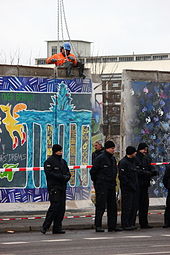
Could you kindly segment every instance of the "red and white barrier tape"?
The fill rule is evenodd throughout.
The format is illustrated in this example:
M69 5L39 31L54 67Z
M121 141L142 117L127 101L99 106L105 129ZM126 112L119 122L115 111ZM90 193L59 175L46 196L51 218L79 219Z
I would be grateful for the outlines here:
M46 216L39 217L39 216L37 217L23 217L9 218L0 218L0 221L5 221L20 220L29 220L40 219L44 219L45 217ZM77 216L65 216L64 219L70 219L85 218L91 218L95 216L96 215L85 215L79 216L75 215Z
M45 169L42 167L28 167L22 168L22 167L20 168L0 168L0 172L16 172L31 171L41 171ZM76 169L87 169L92 167L92 165L82 165L78 166L69 166L70 171L71 170Z
M170 162L162 162L158 163L151 163L151 165L166 165L170 164Z
M0 172L21 172L25 171L23 172L28 171L41 171L45 169L42 167L28 167L22 168L22 167L20 168L0 168ZM92 165L82 165L78 166L69 166L70 171L71 170L78 169L87 169L92 167ZM151 163L151 165L165 165L170 164L170 162L162 162L158 163Z
M40 216L36 217L24 217L8 218L0 218L0 223L1 221L5 221L20 220L31 220L40 219L44 219L45 217L46 216L39 217ZM94 215L82 215L80 216L77 215L73 216L65 216L64 219L71 219L86 218L92 218L96 216ZM160 215L164 214L164 212L149 212L148 215ZM120 215L120 213L117 214Z

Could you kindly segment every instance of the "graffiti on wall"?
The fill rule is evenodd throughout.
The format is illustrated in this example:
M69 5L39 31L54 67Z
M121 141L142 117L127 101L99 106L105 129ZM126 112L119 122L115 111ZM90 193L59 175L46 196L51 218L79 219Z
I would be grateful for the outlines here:
M103 125L103 118L102 120L103 112L103 103L102 88L101 84L95 83L93 84L92 97L92 144L94 144L96 140L97 141L102 141L104 140L102 127ZM94 151L94 148L93 149Z
M0 97L0 167L6 168L9 167L23 167L42 166L47 157L51 154L52 143L61 143L63 146L63 155L68 164L73 165L81 165L83 162L90 163L90 159L87 155L91 153L91 143L90 139L91 133L91 106L90 102L91 92L91 84L90 80L86 79L65 80L29 78L3 77L4 81L0 83L1 92ZM15 202L38 201L44 201L48 199L48 196L44 171L37 171L35 172L30 171L26 172L16 172L0 173L0 202ZM83 199L88 197L90 188L89 172L82 173L80 169L79 173L72 173L72 179L68 185L67 194L67 199ZM81 180L87 178L85 186ZM27 92L17 92L23 90ZM87 177L83 177L86 173Z
M133 107L132 111L135 112L133 120L128 120L130 124L130 127L133 131L133 135L131 139L131 143L137 146L141 142L146 142L149 146L149 152L154 162L163 162L170 161L170 92L170 83L154 82L137 81L133 81L130 85L130 89L129 91L131 95L130 100L132 100ZM155 178L154 185L152 185L150 191L152 196L160 197L165 195L165 191L164 187L162 183L162 179L164 171L164 166L159 167L159 176Z

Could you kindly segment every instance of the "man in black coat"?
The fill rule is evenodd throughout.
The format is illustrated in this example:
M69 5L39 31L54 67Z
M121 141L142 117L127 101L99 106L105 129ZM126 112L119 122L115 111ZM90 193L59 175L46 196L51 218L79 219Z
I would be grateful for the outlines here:
M69 180L71 176L66 162L62 157L62 148L59 144L54 144L52 148L53 154L45 161L44 165L45 175L46 173L47 186L49 194L50 206L47 212L46 217L41 230L41 231L44 235L46 232L50 227L53 221L53 225L52 232L54 234L64 234L65 232L62 228L62 222L64 215L65 211L66 193L66 189L67 183Z
M92 165L94 162L95 158L103 152L104 152L104 149L101 142L100 141L96 141L94 144L95 151L92 153Z
M167 197L166 200L166 206L164 216L164 226L162 227L166 228L170 228L170 163L166 168L165 175L164 173L163 179L163 183L165 187L168 191Z
M138 205L138 176L135 162L136 150L133 146L128 146L126 149L126 156L122 159L120 161L118 166L119 168L119 176L121 192L121 224L123 229L126 230L132 230L136 229L135 224Z
M149 202L149 198L148 189L150 185L150 181L153 176L157 175L156 171L155 170L151 165L151 158L148 156L147 155L148 145L145 143L140 143L138 146L136 158L137 160L138 171L139 187L139 223L141 228L152 228L148 223L148 216Z
M107 141L104 146L104 152L95 158L93 165L93 166L90 171L92 181L93 181L96 194L96 201L95 222L96 232L104 232L104 229L102 229L102 218L105 211L105 208L107 208L107 219L108 230L109 232L119 230L117 229L116 228L117 220L117 216L116 193L115 189L116 185L117 167L117 166L115 157L113 156L115 149L115 144L111 141Z

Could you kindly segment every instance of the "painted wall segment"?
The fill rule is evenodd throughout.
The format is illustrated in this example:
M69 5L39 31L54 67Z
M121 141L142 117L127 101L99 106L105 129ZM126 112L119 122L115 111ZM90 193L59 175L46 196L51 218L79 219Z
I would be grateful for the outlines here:
M90 101L91 97L91 81L88 79L61 80L42 78L6 77L2 77L0 84L1 93L0 94L0 167L22 167L43 166L46 157L50 155L52 144L62 141L63 147L64 157L70 165L74 163L80 165L91 163L89 155L91 154L91 105ZM43 171L29 171L27 172L10 172L0 173L0 202L11 202L44 201L48 199L45 175ZM87 180L84 184L79 180L83 170L79 170L80 175L74 174L68 187L67 194L67 199L83 199L88 198L90 188L89 171L83 172L83 178ZM81 145L85 148L82 153ZM82 129L87 131L82 133Z
M144 80L146 75L140 72L140 76L143 80L134 79L135 71L132 73L133 79L131 79L131 74L129 75L128 71L124 75L124 82L123 86L124 90L122 94L122 125L123 127L121 131L124 149L128 145L132 145L137 146L141 142L146 142L149 146L149 152L154 162L170 162L170 82L166 81L166 82L157 80L155 80L155 72L150 73L150 81ZM165 168L165 166L159 166L159 176L154 179L151 186L150 191L152 197L161 197L166 195L166 191L162 183L162 179Z

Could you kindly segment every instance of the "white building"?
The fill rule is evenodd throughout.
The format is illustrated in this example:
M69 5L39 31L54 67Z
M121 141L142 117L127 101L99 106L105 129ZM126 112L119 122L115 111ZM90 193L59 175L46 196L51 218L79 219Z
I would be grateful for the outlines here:
M162 53L142 54L122 55L100 56L91 56L91 46L92 42L79 40L71 40L72 47L72 52L77 54L76 55L85 63L85 67L90 68L92 73L97 74L121 74L124 69L139 70L151 70L166 71L170 71L170 53ZM45 58L41 58L35 59L35 64L39 66L44 66L46 58L60 51L60 47L63 43L63 41L59 41L53 40L55 41L47 41L47 55ZM75 48L76 52L73 52Z
M142 54L124 55L106 56L94 57L90 57L85 59L86 66L87 68L91 68L91 72L93 73L104 74L117 74L115 73L121 74L124 69L139 70L149 70L166 71L170 71L170 53L161 53L157 54L152 53L154 54Z
M91 42L84 41L80 41L72 40L73 44L77 51L80 59L84 63L86 68L90 68L93 75L93 97L98 104L102 105L102 123L103 135L108 139L112 138L116 141L119 140L120 128L121 92L122 72L128 69L133 70L170 71L170 53L162 53L142 54L122 55L100 56L91 56ZM47 57L57 52L57 41L47 41ZM40 66L44 66L46 57L41 59L36 59L36 65ZM100 79L97 81L94 77L98 77ZM54 67L54 65L49 65L49 67Z

